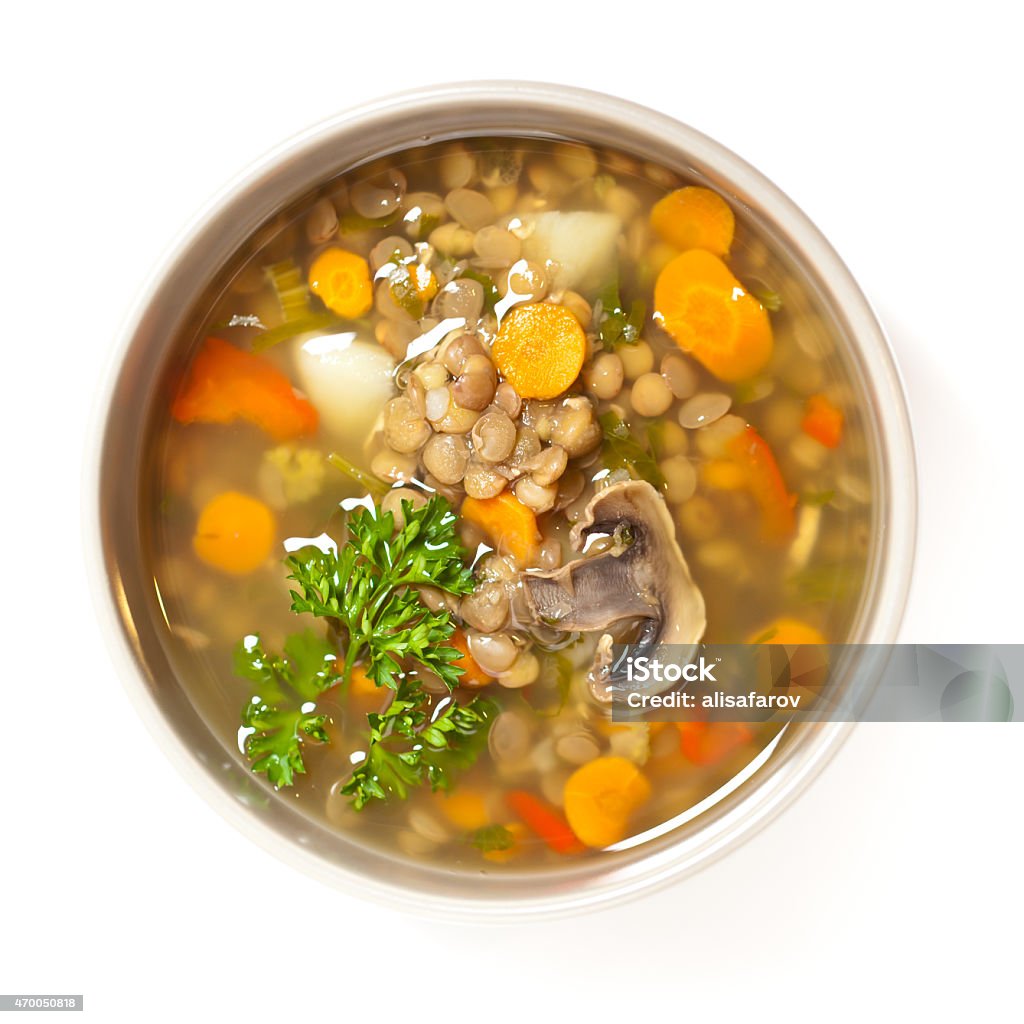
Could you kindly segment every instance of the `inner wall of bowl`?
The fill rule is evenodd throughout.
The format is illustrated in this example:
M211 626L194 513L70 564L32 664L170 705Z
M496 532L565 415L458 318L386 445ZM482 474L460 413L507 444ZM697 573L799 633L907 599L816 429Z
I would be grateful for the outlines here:
M722 164L722 151L695 133L675 145L671 131L654 133L616 121L597 104L567 120L564 105L551 100L525 105L521 97L505 95L500 101L417 110L407 102L393 108L368 110L299 141L286 153L274 155L186 240L138 324L118 381L102 454L103 540L113 593L149 694L182 746L230 800L245 807L266 826L258 837L281 853L289 846L330 864L362 888L393 896L406 889L419 890L421 900L458 901L470 896L479 902L570 902L620 893L697 863L741 831L793 787L795 777L819 760L842 731L827 725L790 730L755 777L699 817L643 847L555 872L491 878L455 873L382 856L314 823L283 798L275 798L248 774L208 730L179 685L149 567L142 564L138 553L148 548L147 521L140 513L156 467L145 462L158 421L154 411L168 400L187 354L183 349L229 276L223 273L232 255L257 229L323 181L374 158L423 143L479 134L568 139L623 149L715 186L737 202L770 242L800 263L801 257L772 220L756 212L757 197L744 194L725 173L711 170L712 158ZM877 527L854 636L867 639L884 551L882 543L890 496L885 444L875 422L865 423L871 449ZM838 317L829 289L813 274L799 274L832 322L828 326L844 339L845 367L869 404L873 396L850 325Z

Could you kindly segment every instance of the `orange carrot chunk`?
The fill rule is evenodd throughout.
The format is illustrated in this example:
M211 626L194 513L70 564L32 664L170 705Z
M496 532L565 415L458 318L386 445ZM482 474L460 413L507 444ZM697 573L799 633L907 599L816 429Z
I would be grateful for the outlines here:
M572 385L582 369L587 347L586 336L578 320L567 308L551 303L534 303L515 307L504 316L492 349L492 356L499 370L522 398L550 399L559 396Z
M654 294L656 318L681 349L690 353L718 378L731 382L753 376L766 365L773 351L773 337L768 314L759 301L745 290L721 259L709 252L694 248L676 257L663 268L656 281Z
M841 441L844 423L843 411L822 394L811 395L807 401L801 425L803 432L828 448L836 448Z
M610 846L626 837L632 813L650 797L651 790L649 782L632 761L619 756L598 757L578 768L565 784L565 810L568 821L575 835L587 846L598 848Z
M317 412L309 402L295 393L288 378L265 358L242 350L216 337L211 337L206 340L189 369L186 379L171 407L172 417L182 423L230 423L240 419L253 423L279 442L314 433L318 424Z
M792 646L826 644L825 638L819 630L805 622L794 618L780 617L768 625L755 631L748 640L748 643L759 643Z
M365 667L357 664L353 666L349 676L349 691L350 695L361 698L375 695L380 696L381 688L377 686L368 674ZM339 663L339 672L343 672L344 666Z
M685 757L693 764L704 766L713 765L723 760L753 739L753 731L745 723L688 721L675 723L680 735L680 746Z
M483 790L460 788L453 792L438 791L435 797L443 815L459 829L465 832L471 832L489 825L490 819Z
M784 541L791 536L795 528L794 507L796 503L796 496L789 493L770 447L752 427L748 426L740 433L729 439L727 447L730 456L743 471L747 487L760 509L763 534L766 540L775 543Z
M702 249L720 256L727 255L733 239L735 224L734 214L729 206L719 194L709 189L696 186L688 186L671 192L656 203L652 209L650 217L651 226L663 241L682 251Z
M472 656L469 651L467 640L462 630L456 630L448 642L450 646L461 652L462 656L451 664L463 669L463 673L459 678L459 685L473 689L477 689L490 684L494 680L481 667Z
M267 506L259 500L230 490L216 496L205 505L200 514L193 539L193 546L198 558L212 567L231 575L245 575L260 567L268 558L274 539L276 527L273 515Z
M354 319L368 313L373 304L373 288L366 260L356 254L337 247L333 247L323 251L314 261L309 270L309 286L311 291L319 297L330 310L345 318Z
M583 847L571 828L557 810L527 791L521 790L513 790L506 795L506 801L510 809L539 837L554 851L563 854L575 854L583 851Z
M507 490L492 498L481 499L470 497L465 498L460 512L464 519L478 526L498 550L509 553L523 566L530 564L535 557L541 538L534 512L517 499L513 493Z

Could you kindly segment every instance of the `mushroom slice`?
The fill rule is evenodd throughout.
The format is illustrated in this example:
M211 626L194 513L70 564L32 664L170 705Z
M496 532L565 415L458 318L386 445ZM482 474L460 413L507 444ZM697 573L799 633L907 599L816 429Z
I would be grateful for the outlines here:
M609 486L595 495L569 537L573 548L584 553L591 540L603 535L611 541L601 553L578 559L555 571L525 573L522 577L522 606L516 613L525 623L565 631L606 632L617 623L641 622L635 655L648 654L662 644L697 644L706 629L705 603L675 538L674 524L663 499L648 482L632 480Z

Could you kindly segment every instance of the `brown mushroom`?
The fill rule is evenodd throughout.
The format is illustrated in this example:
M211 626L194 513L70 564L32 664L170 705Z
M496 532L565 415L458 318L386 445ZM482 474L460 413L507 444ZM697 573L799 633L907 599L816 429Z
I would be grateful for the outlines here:
M631 653L638 657L664 644L694 644L702 638L706 625L704 601L675 538L674 524L664 501L648 482L632 480L607 487L593 497L570 534L571 546L585 555L554 571L525 573L522 577L522 596L515 614L522 625L545 627L563 632L619 633L631 624L638 624ZM613 667L608 662L609 641L602 639L604 655L593 670L609 681ZM586 557L587 547L604 538L601 553Z

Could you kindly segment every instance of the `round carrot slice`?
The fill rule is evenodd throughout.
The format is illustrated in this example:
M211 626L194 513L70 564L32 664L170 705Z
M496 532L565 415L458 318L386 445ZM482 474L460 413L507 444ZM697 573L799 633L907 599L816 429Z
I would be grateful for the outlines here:
M582 368L586 351L586 336L578 320L567 308L551 303L533 303L516 307L505 315L492 349L492 356L500 372L523 398L548 399L556 397L568 389L577 378Z
M207 503L200 514L193 540L194 549L198 557L210 566L232 575L245 575L257 569L268 557L274 540L275 520L269 508L259 500L237 492L229 491L216 496Z
M314 260L309 272L309 289L320 298L328 308L342 317L353 319L362 316L369 311L373 304L373 289L366 260L356 254L337 247L333 247L324 251Z
M737 381L756 374L768 361L773 351L773 336L767 312L757 300L745 290L721 259L706 250L693 249L678 256L666 265L658 276L655 287L655 317L681 348L691 353L714 375L725 381Z
M606 847L622 840L627 834L630 815L650 797L651 788L649 782L632 761L620 756L598 757L576 770L566 783L564 794L564 808L569 825L581 842L590 847Z
M669 193L655 204L650 215L651 226L664 241L682 251L701 249L722 256L727 255L733 239L735 220L732 210L722 197L710 189L694 186L689 186Z

